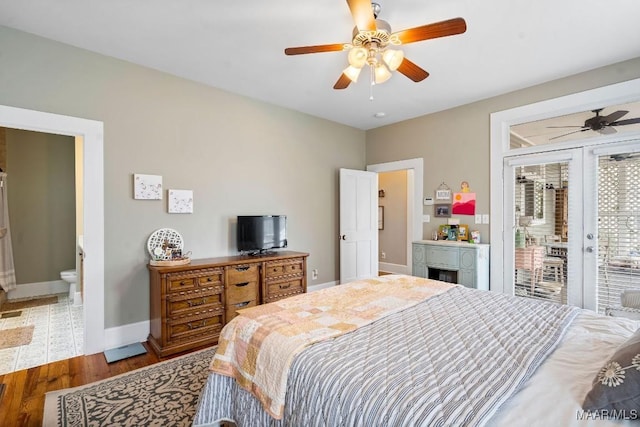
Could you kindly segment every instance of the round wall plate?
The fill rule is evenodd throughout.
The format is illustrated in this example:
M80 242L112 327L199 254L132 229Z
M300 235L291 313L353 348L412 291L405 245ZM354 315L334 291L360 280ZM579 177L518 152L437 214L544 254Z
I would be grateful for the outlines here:
M182 236L176 230L168 228L162 228L153 232L148 239L147 244L147 250L152 259L157 260L169 260L173 258L170 250L168 251L163 248L169 246L173 248L182 251L184 245Z

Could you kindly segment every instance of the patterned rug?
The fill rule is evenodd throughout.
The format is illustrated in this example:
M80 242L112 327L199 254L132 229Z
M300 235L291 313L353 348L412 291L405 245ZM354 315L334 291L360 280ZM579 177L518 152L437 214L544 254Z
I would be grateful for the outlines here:
M8 329L0 330L0 349L10 348L24 345L28 345L32 340L34 328L34 325L27 325L29 326L19 327Z
M20 310L22 309L41 306L43 305L56 304L58 303L58 296L49 296L47 297L39 298L17 301L5 301L0 307L0 312Z
M127 425L132 426L191 426L199 396L209 373L209 364L215 351L213 347L152 365L104 380L78 387L46 393L43 426L61 426L70 427Z

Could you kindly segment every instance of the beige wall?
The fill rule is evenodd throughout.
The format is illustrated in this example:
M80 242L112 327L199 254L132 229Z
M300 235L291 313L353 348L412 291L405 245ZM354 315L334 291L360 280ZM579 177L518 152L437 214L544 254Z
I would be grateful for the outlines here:
M185 248L196 258L233 254L235 242L233 221L238 214L284 214L288 216L288 237L290 249L310 252L308 269L319 269L319 278L309 285L336 280L338 276L338 171L340 167L363 169L365 165L365 132L239 96L162 73L6 28L0 26L0 49L3 65L0 70L0 104L104 121L105 235L105 327L112 327L148 320L148 284L146 240L154 230L164 227L174 228L184 236ZM194 194L194 214L168 214L165 201L140 201L132 199L132 173L163 175L163 189L192 189Z
M476 213L489 213L490 199L490 113L504 110L640 77L640 58L635 59L485 100L395 124L367 131L367 165L420 157L424 157L424 194L433 196L436 188L444 181L454 191L459 190L461 181L469 181L471 191L477 192ZM432 231L437 229L438 225L446 223L444 218L433 219L433 207L424 205L424 214L432 214L432 220L423 226L424 238L430 239ZM470 230L477 230L481 232L483 242L489 242L489 225L474 225L474 216L454 216L470 226Z
M378 186L385 191L385 197L377 199L379 206L384 206L384 229L379 231L379 261L383 263L389 263L401 265L406 265L407 253L406 249L407 241L407 170L399 170L401 171L386 172L380 173L378 177ZM385 259L382 258L382 252L385 252Z
M75 145L73 137L10 129L6 129L8 189L7 194L16 280L17 285L60 280L60 271L75 268L76 263L75 256L76 227L75 218Z

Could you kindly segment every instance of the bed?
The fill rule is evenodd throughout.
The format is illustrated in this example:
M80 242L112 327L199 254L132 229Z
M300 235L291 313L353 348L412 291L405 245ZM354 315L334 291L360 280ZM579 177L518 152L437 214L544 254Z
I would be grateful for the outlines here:
M633 387L640 387L640 354L624 366L626 372L604 370L605 362L622 351L640 350L640 322L603 316L573 307L475 290L432 280L400 275L389 275L330 288L242 311L225 328L195 415L193 426L216 426L222 421L232 421L238 426L360 426L473 425L504 426L525 425L602 426L637 425L640 407L640 393ZM631 387L632 401L626 401L624 411L585 411L581 408L587 394L600 403L612 389L617 393ZM613 373L613 378L594 381L598 372ZM614 381L618 388L600 384Z

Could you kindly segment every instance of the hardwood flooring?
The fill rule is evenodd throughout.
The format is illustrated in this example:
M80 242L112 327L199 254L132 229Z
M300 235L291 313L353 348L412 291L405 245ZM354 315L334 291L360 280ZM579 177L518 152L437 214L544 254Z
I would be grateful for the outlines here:
M83 385L150 365L169 358L159 359L145 341L146 354L107 364L103 353L86 356L81 356L7 374L0 376L0 383L5 385L4 392L0 398L0 425L5 426L41 426L45 399L45 393L55 390Z

